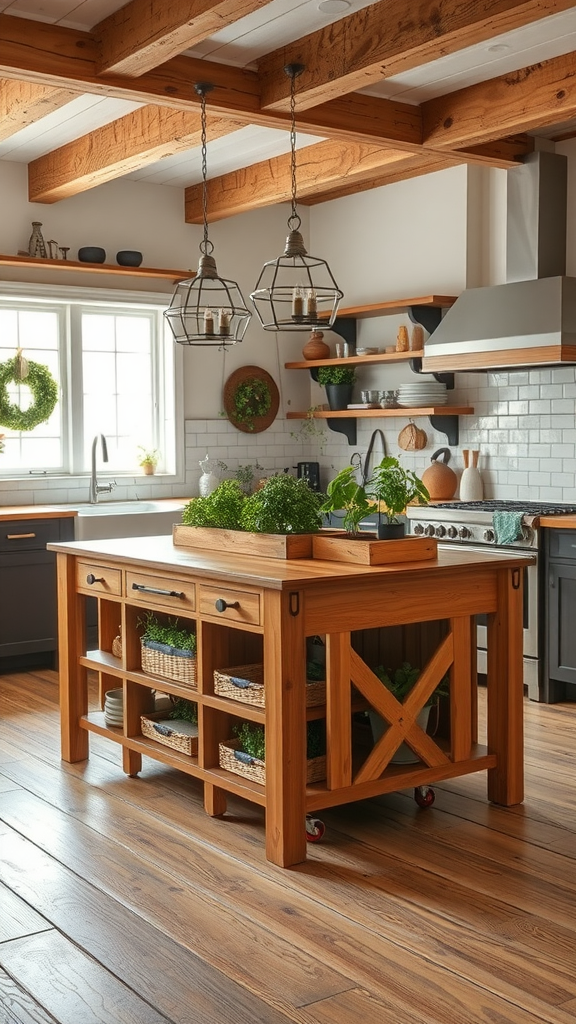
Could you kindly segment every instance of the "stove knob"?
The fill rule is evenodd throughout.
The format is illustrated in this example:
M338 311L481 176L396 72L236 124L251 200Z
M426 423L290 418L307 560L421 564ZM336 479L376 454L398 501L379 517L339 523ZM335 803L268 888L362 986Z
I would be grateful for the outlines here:
M431 537L435 535L435 527L431 524L425 527L425 535Z
M441 525L435 528L435 536L441 538L445 536L446 532L446 530L444 526Z
M452 525L448 527L447 533L449 537L453 539L457 537L457 530L455 526Z
M421 523L417 523L414 527L413 533L419 536L424 534L424 527Z
M483 534L483 538L486 542L493 543L495 540L495 531L492 529L486 529Z
M458 535L461 539L465 539L471 537L471 532L469 528L465 526L461 526L458 531Z

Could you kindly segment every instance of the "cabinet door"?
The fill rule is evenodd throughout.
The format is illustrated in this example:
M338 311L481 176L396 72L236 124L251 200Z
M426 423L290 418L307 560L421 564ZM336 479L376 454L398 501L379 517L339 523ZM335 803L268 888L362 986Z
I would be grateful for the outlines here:
M44 551L31 551L4 555L0 562L0 658L55 650L57 645L57 607L54 557L52 553Z
M548 645L548 667L550 678L569 683L576 683L576 562L572 564L568 563L550 562L548 577L549 584Z

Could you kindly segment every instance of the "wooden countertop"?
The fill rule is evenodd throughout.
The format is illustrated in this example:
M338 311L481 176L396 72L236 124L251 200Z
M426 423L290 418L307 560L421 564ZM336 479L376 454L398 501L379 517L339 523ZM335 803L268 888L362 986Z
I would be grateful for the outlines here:
M77 514L77 510L68 506L48 505L44 506L36 505L31 506L0 506L0 521L13 521L27 519L40 519L63 518L75 517Z
M288 589L295 585L308 587L334 581L403 575L439 572L445 580L446 572L490 565L497 561L511 567L524 565L535 560L529 553L487 549L475 550L439 548L437 558L424 561L374 566L367 566L308 559L285 560L232 554L210 553L174 545L171 535L144 538L128 538L113 540L61 542L48 544L48 549L74 555L86 556L90 560L143 565L171 574L200 575L208 578L227 579L239 583L262 585L274 589Z
M576 515L558 515L556 516L542 516L540 519L540 526L555 529L576 529Z

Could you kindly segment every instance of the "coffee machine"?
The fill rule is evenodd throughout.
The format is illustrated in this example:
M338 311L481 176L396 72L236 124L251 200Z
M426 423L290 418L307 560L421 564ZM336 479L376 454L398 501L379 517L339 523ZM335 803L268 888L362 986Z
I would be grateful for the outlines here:
M320 467L318 462L299 462L295 468L297 469L297 479L304 479L312 490L318 492L321 490L320 485Z

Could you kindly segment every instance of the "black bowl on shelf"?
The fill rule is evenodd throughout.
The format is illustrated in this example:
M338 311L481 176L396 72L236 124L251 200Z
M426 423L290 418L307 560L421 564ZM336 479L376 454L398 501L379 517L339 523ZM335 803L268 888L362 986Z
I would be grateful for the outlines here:
M120 266L133 267L138 267L142 262L143 257L141 252L132 250L121 250L116 255L116 261Z
M86 246L80 248L78 251L78 260L82 262L104 264L106 257L106 252L104 248L93 246Z

